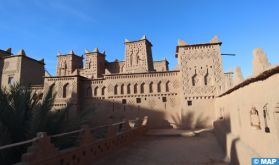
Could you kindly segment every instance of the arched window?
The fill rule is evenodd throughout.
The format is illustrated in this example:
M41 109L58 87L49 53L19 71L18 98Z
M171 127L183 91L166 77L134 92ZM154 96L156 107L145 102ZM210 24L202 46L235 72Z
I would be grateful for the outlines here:
M145 83L142 83L140 87L140 93L144 93L144 87Z
M137 93L137 89L138 85L136 83L134 86L134 93L136 94Z
M69 95L69 85L67 82L63 87L63 96L62 94L63 98L67 98Z
M208 70L207 68L207 72L205 76L204 77L204 84L207 85L208 83Z
M136 64L140 63L139 62L139 56L137 54L136 59Z
M133 59L132 52L129 58L130 58L130 66L132 66L132 65L133 61L132 63Z
M166 92L169 92L169 86L170 82L168 81L167 80L165 87Z
M157 85L157 91L158 93L161 92L161 80Z
M153 93L153 83L152 81L149 85L149 92L152 93Z
M105 91L106 87L102 87L102 95L105 95Z
M67 64L65 60L64 65L64 75L67 75Z
M192 86L195 86L197 82L197 76L196 71L195 69L195 73L192 77Z
M114 94L117 95L118 93L118 85L115 85L114 90Z
M257 129L261 129L261 125L258 111L255 107L251 107L253 108L250 110L250 124L253 128Z
M88 66L89 70L91 67L91 61L89 61Z
M122 84L121 87L121 94L124 94L124 84Z
M127 86L127 94L130 94L132 92L130 90L131 86L129 83Z
M68 62L64 61L64 68L67 69L67 63Z
M92 97L92 88L90 87L88 87L86 93L87 98L88 97Z
M94 96L97 96L98 94L98 87L95 87L94 92Z

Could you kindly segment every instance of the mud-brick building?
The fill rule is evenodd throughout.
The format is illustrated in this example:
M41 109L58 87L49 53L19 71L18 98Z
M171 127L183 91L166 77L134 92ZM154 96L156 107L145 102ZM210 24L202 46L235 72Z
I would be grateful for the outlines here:
M152 44L144 35L140 40L132 41L125 39L125 55L124 60L117 60L110 62L106 60L106 53L98 50L98 47L92 51L86 50L83 55L78 55L71 51L67 54L58 53L57 60L56 76L44 75L44 65L43 61L37 61L27 57L23 50L17 55L12 55L10 50L5 51L1 51L1 83L4 86L10 83L9 78L26 85L31 84L33 90L38 93L43 92L52 85L57 94L54 105L55 109L59 109L68 106L73 114L88 108L96 110L96 120L118 119L131 118L137 116L149 115L151 119L151 125L155 127L162 127L201 126L211 124L214 117L214 101L215 97L230 86L232 78L224 73L222 63L220 47L222 43L215 36L209 43L190 44L179 39L175 54L178 62L175 70L169 70L168 61L165 59L158 61L153 60L152 49ZM16 66L15 72L7 74L8 70L13 68L12 65Z

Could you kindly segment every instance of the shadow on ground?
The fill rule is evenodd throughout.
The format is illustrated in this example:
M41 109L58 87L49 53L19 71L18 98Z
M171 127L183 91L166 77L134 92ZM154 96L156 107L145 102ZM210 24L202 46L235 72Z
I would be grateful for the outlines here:
M143 136L137 141L128 146L124 147L113 153L94 163L98 165L107 165L111 164L118 165L155 165L153 164L168 165L170 164L175 165L226 165L228 164L223 160L225 156L222 150L219 146L214 135L211 130L205 130L203 131L197 132L195 136Z

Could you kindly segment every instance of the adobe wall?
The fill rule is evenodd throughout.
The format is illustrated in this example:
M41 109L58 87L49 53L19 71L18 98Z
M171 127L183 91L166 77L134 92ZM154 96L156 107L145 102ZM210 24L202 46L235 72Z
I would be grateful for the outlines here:
M33 93L41 98L43 97L44 90L44 86L42 85L32 85L30 88Z
M212 96L205 96L203 97L187 97L186 99L182 100L181 111L183 127L181 128L197 128L212 127L212 123L214 119L215 115L214 114L214 97Z
M80 110L79 88L80 82L81 77L77 76L65 76L61 77L45 77L44 84L44 90L42 91L46 92L48 88L52 86L56 94L56 96L54 104L54 109L58 110L64 108L68 106L69 107L69 111L73 116L76 112Z
M147 40L145 36L143 38L137 41L125 41L125 72L130 73L137 73L149 71L154 71L153 61L152 54L152 49L151 51L152 44Z
M83 67L83 61L82 63L83 58L84 57L82 57L75 55L73 51L72 51L67 54L63 55L62 54L58 54L57 59L56 75L59 76L65 76L72 75L73 72L77 69L79 69Z
M149 115L152 127L170 127L170 124L177 128L180 124L181 118L181 98L179 94L179 90L181 86L178 78L179 72L174 70L173 72L149 73L107 75L103 79L88 81L83 81L81 90L82 96L82 109L91 108L96 110L97 120L105 120L109 118L131 118ZM150 87L152 84L152 89L150 92ZM160 85L160 89L158 89L159 83Z
M168 71L169 70L168 65L168 61L167 60L163 60L161 61L154 61L153 64L154 66L154 70L158 71L156 72L164 71Z
M9 77L13 77L13 82L20 82L21 77L20 79L21 66L22 58L19 56L12 56L14 57L5 58L3 64L3 69L2 74L1 87L3 88L8 86Z
M67 54L63 55L59 53L57 61L57 77L45 77L44 84L36 89L36 87L31 88L37 91L42 91L41 87L43 86L43 92L52 85L57 94L54 105L55 109L60 109L70 105L71 112L77 112L80 110L91 109L96 111L96 117L95 121L118 120L148 115L151 120L151 126L162 128L169 127L191 128L212 126L212 122L214 118L214 99L219 92L230 85L231 77L226 78L227 82L224 86L225 77L223 71L220 49L221 44L216 36L208 43L188 45L184 42L179 42L176 48L176 53L179 67L173 71L168 71L168 63L166 59L158 62L153 62L151 49L152 45L145 37L137 41L125 41L125 61L105 62L105 53L101 53L95 48L93 52L85 51L86 57L85 67L83 67L82 56L78 56L72 51ZM23 69L28 71L28 67ZM96 76L98 72L100 77Z
M107 62L106 65L107 68L106 69L112 74L117 73L121 73L125 72L125 66L124 68L125 64L125 61L120 61L116 60L113 62Z
M80 75L86 77L90 79L95 79L101 77L102 77L103 74L105 74L105 54L99 52L97 48L92 52L86 51L85 54L85 66L82 68L78 69Z
M180 92L183 97L182 100L182 115L184 120L183 123L190 122L186 120L194 120L189 126L193 128L197 127L212 126L212 122L214 118L214 100L216 95L226 87L230 85L225 86L225 76L223 70L221 54L220 47L221 43L216 39L204 44L189 45L185 42L181 40L178 44L176 52L177 52L178 64L181 71L180 79L182 84L182 87ZM228 83L231 79L227 79ZM188 125L190 124L182 124L184 125Z
M29 86L30 85L38 85L43 84L43 77L45 73L44 66L43 62L39 62L34 60L31 60L25 57L22 57L21 66L21 74L20 83L23 85Z
M38 132L36 138L32 139L32 145L28 147L27 152L21 156L21 161L15 164L16 165L28 164L37 165L48 165L69 164L73 164L86 165L94 163L98 159L102 158L114 150L118 150L123 146L131 143L147 131L148 117L144 117L143 119L138 119L131 121L127 121L119 123L114 123L109 125L105 125L100 127L91 128L84 124L81 129L73 132L67 132L66 136L70 136L74 143L74 145L67 146L66 148L61 149L53 143L52 137L48 136L46 132ZM65 133L57 134L56 137L61 138L65 137ZM100 137L100 131L105 133L103 137Z
M232 160L232 162L243 164L251 164L251 157L278 157L279 153L279 99L279 73L276 74L272 75L266 79L259 80L255 82L249 83L242 87L220 97L216 98L215 105L215 129L223 147L226 148L227 154ZM255 78L261 78L265 73L263 74ZM268 71L267 73L271 73L273 71ZM277 71L279 70L277 66Z

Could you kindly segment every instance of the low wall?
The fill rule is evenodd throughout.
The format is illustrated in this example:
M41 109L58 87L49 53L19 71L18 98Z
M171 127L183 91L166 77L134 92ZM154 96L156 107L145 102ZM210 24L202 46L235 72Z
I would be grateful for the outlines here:
M25 164L34 165L70 165L75 164L84 165L93 164L94 160L95 160L116 149L134 140L145 132L147 128L147 117L145 117L144 120L137 120L136 122L132 123L127 122L119 124L113 124L106 129L106 135L100 139L96 139L94 135L94 131L86 126L83 127L79 132L78 144L77 146L62 150L60 150L53 145L50 141L51 137L47 136L46 133L38 133L37 140L33 142L32 146L28 148L28 152L22 155L22 161L16 164L17 165Z
M229 159L231 159L232 164L251 164L251 157L279 157L279 82L279 66L263 73L256 77L249 79L232 89L216 98L215 105L215 119L214 126L217 138L226 151Z

